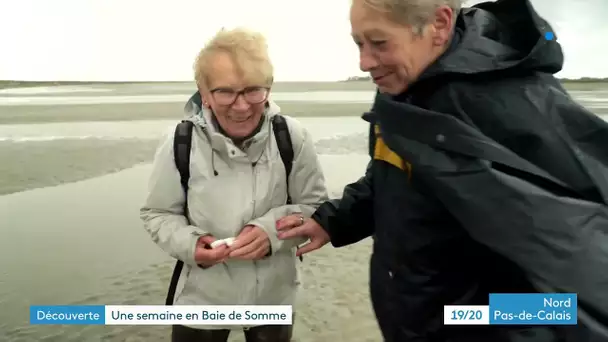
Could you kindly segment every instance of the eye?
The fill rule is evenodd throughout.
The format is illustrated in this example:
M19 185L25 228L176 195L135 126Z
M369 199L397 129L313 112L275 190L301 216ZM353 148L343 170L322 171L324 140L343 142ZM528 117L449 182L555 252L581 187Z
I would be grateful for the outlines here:
M371 45L378 47L381 47L385 45L386 44L386 40L372 40L370 41Z
M234 94L235 92L234 90L226 88L218 88L213 91L214 93L225 94Z

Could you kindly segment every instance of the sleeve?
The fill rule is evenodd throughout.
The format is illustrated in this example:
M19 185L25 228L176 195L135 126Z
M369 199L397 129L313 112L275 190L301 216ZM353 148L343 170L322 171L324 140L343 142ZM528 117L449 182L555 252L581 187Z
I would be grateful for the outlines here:
M355 243L372 235L374 231L373 196L374 198L371 168L372 166L372 160L367 167L365 175L357 181L346 186L343 192L342 198L338 199L330 200L322 204L311 217L325 229L331 238L331 242L334 247L340 247Z
M293 204L281 206L270 210L264 215L249 222L246 224L261 227L268 234L271 246L271 254L283 250L289 250L306 242L306 239L298 238L287 240L279 240L277 236L276 221L282 217L296 213L302 213L304 217L310 217L318 206L328 199L326 184L321 165L316 152L312 138L308 132L302 128L302 144L295 154L291 173L289 177L289 192L291 196Z
M148 191L145 202L140 210L140 217L143 222L145 230L149 233L153 241L165 252L191 266L195 266L194 252L198 237L209 234L203 229L190 225L184 212L185 194L181 185L179 172L174 162L173 143L174 132L170 132L157 150L153 161L148 184Z
M494 126L496 131L491 136L516 153L518 157L538 166L549 175L555 175L571 188L563 188L540 177L487 160L444 152L421 146L419 155L425 155L426 181L432 192L459 222L472 238L511 260L524 270L537 289L544 292L570 292L578 294L579 308L608 327L608 257L608 216L606 176L608 172L608 155L605 151L607 124L577 104L565 94L543 85L522 87L525 94L520 94L515 91L501 96L500 103L508 103L513 114ZM483 113L483 117L499 117L503 112L489 107Z

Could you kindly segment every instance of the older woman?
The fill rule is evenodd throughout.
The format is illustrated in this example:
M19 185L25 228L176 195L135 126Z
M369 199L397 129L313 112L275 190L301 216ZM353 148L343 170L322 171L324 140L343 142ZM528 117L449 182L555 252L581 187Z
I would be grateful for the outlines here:
M280 109L268 99L273 79L273 70L264 39L260 34L242 29L221 30L201 51L195 63L195 78L200 92L186 106L194 127L191 140L189 176L184 192L174 160L174 132L169 133L158 149L152 168L149 192L140 215L153 241L170 255L184 263L186 267L181 273L182 288L173 301L177 305L294 305L298 282L294 249L304 240L278 241L275 223L279 217L294 214L300 219L310 216L317 206L327 198L325 183L310 134L294 119L284 116L293 147L292 166L288 178L272 126ZM231 330L221 326L174 326L172 341L226 341ZM258 326L245 329L246 341L291 341L291 326ZM215 247L214 240L237 237L233 244L225 243Z
M370 236L374 237L370 286L373 306L385 340L399 342L491 341L548 342L608 341L608 295L608 124L573 100L553 75L563 67L562 48L552 37L551 29L526 0L501 0L461 9L460 0L353 0L351 11L352 36L360 51L360 68L370 74L379 90L371 113L363 116L371 125L371 161L364 177L345 188L342 199L324 203L305 224L294 228L295 216L279 220L280 239L306 235L312 239L299 253L309 252L331 241L334 247L349 245ZM519 322L520 326L458 327L444 325L443 305L488 305L488 294L514 292L578 292L578 326L558 325L572 323L544 321L554 326L521 327L531 322Z

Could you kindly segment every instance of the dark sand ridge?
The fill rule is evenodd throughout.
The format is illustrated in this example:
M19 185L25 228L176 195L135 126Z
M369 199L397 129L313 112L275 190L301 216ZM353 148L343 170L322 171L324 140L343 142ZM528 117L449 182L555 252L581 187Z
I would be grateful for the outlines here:
M122 170L141 163L150 162L159 143L159 139L127 139L111 140L90 138L92 139L81 139L21 142L17 143L5 141L0 143L0 160L9 161L0 165L0 195L8 194L26 190L83 180ZM317 151L321 153L350 153L354 150L364 155L367 142L365 133L358 133L338 140L334 139L322 139L316 143Z

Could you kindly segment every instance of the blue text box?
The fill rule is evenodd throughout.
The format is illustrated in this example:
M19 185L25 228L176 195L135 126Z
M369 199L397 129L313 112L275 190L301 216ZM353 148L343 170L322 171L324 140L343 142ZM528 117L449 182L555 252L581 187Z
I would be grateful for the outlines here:
M45 324L46 325L105 325L105 306L101 305L59 305L57 306L30 306L30 324L35 325Z
M577 325L577 294L571 293L518 293L516 294L489 294L489 315L491 325Z

